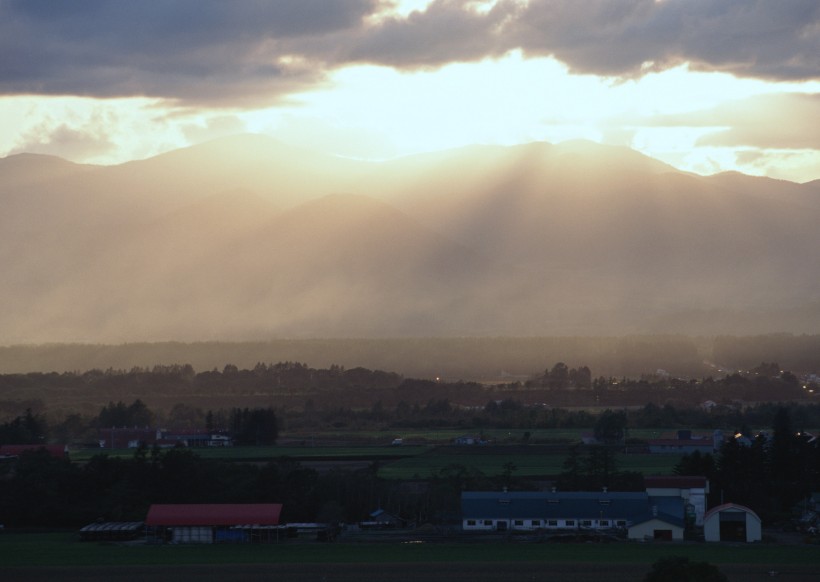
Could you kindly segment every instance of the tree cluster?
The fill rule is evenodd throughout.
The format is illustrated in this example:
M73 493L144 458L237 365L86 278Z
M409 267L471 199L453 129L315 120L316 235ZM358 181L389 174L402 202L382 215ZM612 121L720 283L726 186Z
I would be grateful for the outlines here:
M726 502L732 502L748 506L757 512L764 521L773 522L788 518L798 504L820 488L820 447L811 435L795 429L789 409L782 407L777 409L770 433L753 435L742 428L724 444L716 458L698 453L685 455L675 469L678 475L705 475L711 483L710 507Z

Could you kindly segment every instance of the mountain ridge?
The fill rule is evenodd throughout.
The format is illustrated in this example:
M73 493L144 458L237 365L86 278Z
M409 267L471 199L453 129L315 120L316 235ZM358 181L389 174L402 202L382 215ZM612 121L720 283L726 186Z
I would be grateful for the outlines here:
M814 186L734 174L700 176L678 170L633 150L583 141L496 146L472 146L378 162L350 160L294 148L266 136L238 136L115 166L84 166L40 156L0 160L0 195L5 211L0 218L0 293L8 308L0 312L0 343L71 341L243 340L276 337L388 337L462 335L558 335L640 333L808 333L820 326L820 261L815 250L820 247L820 208ZM11 172L9 167L40 164L69 172Z

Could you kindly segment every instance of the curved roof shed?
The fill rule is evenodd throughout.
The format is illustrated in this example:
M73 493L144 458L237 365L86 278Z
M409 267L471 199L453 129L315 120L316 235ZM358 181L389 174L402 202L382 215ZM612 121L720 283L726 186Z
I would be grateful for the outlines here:
M729 541L753 542L762 540L762 526L760 518L754 511L747 507L732 503L727 503L715 507L706 512L704 516L704 538L706 542Z

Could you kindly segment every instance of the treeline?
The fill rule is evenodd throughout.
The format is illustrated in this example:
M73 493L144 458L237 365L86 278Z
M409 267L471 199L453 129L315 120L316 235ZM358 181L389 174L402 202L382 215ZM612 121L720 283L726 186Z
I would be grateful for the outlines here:
M220 368L229 361L241 368L252 368L256 362L283 361L311 362L322 369L337 364L350 368L361 366L373 369L393 370L406 377L476 380L498 380L504 373L528 376L542 368L544 361L576 363L582 362L602 375L638 377L661 367L676 376L701 377L711 372L703 360L708 360L726 368L747 369L761 361L774 360L799 374L820 372L820 335L771 334L757 336L700 338L677 335L639 335L619 337L449 338L319 339L277 340L254 342L216 342L182 343L178 342L134 343L118 345L54 344L39 346L0 346L0 373L17 373L85 370L92 369L129 369L159 362L188 362L199 370Z
M641 444L640 440L630 437L629 429L720 429L730 434L751 432L750 427L771 427L779 410L786 410L793 424L800 432L820 428L820 403L763 403L748 407L718 406L710 409L649 404L633 409L604 410L597 413L588 410L526 405L510 397L500 401L490 400L483 406L467 408L454 405L446 399L432 399L423 405L400 402L394 407L387 407L380 400L363 409L340 407L324 408L310 399L302 409L277 410L272 407L210 409L206 410L180 403L162 418L138 399L131 403L109 403L94 417L72 414L56 422L49 422L44 415L28 411L0 425L0 444L48 443L97 446L98 429L116 427L161 427L175 429L195 429L230 435L238 445L266 445L275 443L280 433L300 434L344 431L403 432L409 429L455 429L477 434L490 429L515 429L525 435L525 441L530 443L530 431L541 429L588 429L600 442Z
M650 374L637 378L595 376L589 366L570 367L561 361L523 381L491 384L405 378L396 373L358 367L349 369L336 365L321 370L298 362L281 362L274 364L258 363L250 369L240 369L231 363L218 370L198 372L189 364L145 368L94 370L83 372L11 374L0 375L0 420L19 416L28 408L36 414L45 413L47 403L50 420L58 424L67 415L92 416L106 402L128 401L136 395L156 411L158 420L188 427L199 421L197 410L221 410L239 406L255 408L271 406L281 411L313 410L327 413L339 409L360 411L371 409L377 402L383 411L395 411L396 420L412 421L419 411L445 401L455 410L478 410L490 402L512 401L528 409L637 407L650 403L659 407L693 408L709 400L720 406L733 408L755 402L786 401L810 401L817 386L808 384L787 371L781 371L778 363L761 364L743 374L731 373L720 378L682 379L663 373Z
M76 414L69 415L59 423L50 425L43 415L36 415L29 409L24 414L0 425L0 444L46 444L51 442L96 447L98 442L98 430L106 428L156 428L158 416L138 399L128 405L122 402L110 403L101 409L96 417L86 418ZM276 444L279 433L279 420L274 408L236 408L205 412L179 403L172 411L173 429L192 429L229 435L237 445L265 446Z
M203 459L189 449L162 450L141 448L129 459L110 457L101 453L82 465L52 457L44 451L25 452L14 462L0 463L0 512L7 527L56 526L78 527L95 521L143 521L152 503L283 503L282 522L356 522L370 519L369 514L377 509L382 509L411 523L420 524L458 521L460 493L463 489L495 490L510 482L509 476L492 478L460 465L451 465L429 475L424 485L379 479L377 464L358 470L336 470L320 473L284 457L263 465Z
M169 342L110 345L62 344L0 347L0 371L5 373L65 371L93 369L129 369L159 362L188 362L199 370L219 369L228 361L248 370L258 362L283 361L310 362L322 368L337 364L350 368L362 366L372 369L393 370L406 377L494 381L506 375L527 376L542 368L544 361L583 362L607 376L637 376L660 367L678 375L699 376L706 372L702 360L711 356L711 341L681 336L651 336L605 337L502 337L331 339L301 339L252 342L209 342L191 343Z
M697 452L684 456L675 469L676 474L705 476L710 480L709 508L727 502L732 502L748 506L757 512L766 523L786 519L805 508L798 507L813 493L820 489L820 447L814 436L800 430L801 424L795 421L791 409L777 406L769 425L772 429L766 433L754 434L744 427L736 433L746 438L731 438L724 445L717 456Z

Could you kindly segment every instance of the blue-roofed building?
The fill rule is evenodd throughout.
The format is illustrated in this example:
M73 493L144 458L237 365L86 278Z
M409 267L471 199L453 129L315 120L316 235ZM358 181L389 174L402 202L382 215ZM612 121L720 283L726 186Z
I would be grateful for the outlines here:
M682 539L685 525L683 500L671 498L656 499L643 492L463 492L461 500L462 510L462 526L465 531L528 531L543 530L556 533L581 530L620 530L626 532L630 539Z

